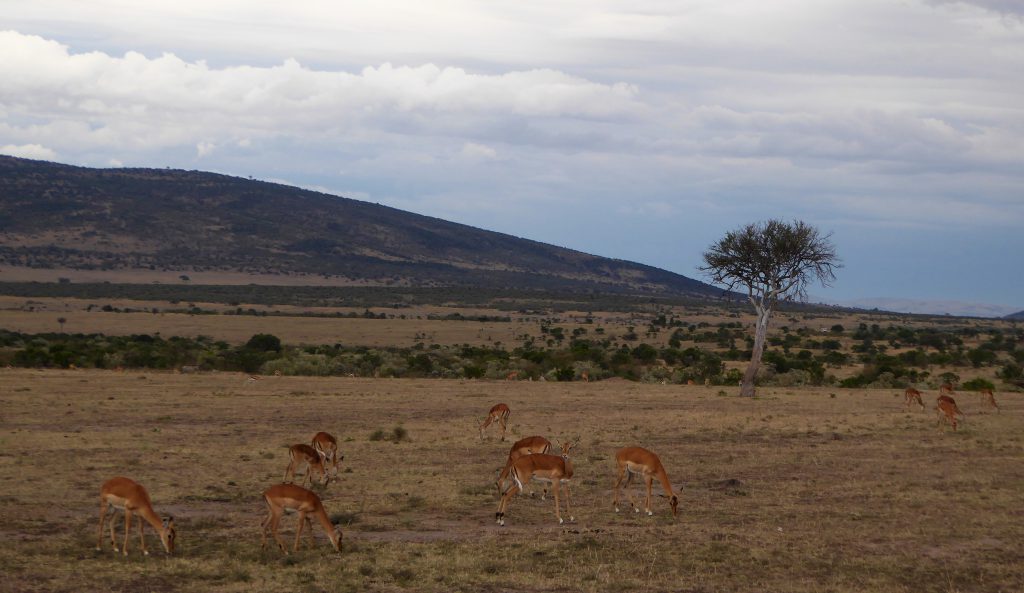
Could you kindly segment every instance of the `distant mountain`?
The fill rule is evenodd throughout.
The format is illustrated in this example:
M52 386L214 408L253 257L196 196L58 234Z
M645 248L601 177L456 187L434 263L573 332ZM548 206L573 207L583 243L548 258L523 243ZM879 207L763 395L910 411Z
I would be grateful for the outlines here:
M1006 316L1017 308L1015 307L978 303L955 301L937 301L879 297L848 300L840 301L839 305L864 309L875 309L896 312L922 314L996 318Z
M1010 314L1005 316L1006 319L1017 320L1024 320L1024 310L1018 312Z
M197 171L146 169L97 169L0 156L0 266L243 272L268 275L302 273L423 286L472 286L615 291L719 297L723 290L681 275L633 262L610 259L373 204L284 185Z

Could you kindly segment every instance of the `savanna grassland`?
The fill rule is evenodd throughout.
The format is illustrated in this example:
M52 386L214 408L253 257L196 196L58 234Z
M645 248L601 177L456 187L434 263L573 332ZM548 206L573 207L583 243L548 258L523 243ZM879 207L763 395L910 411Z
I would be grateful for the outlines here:
M557 382L269 376L251 383L240 373L181 374L144 371L0 369L0 591L749 591L1008 592L1024 590L1024 403L1018 393L1000 396L1001 413L983 408L972 393L957 396L967 420L957 433L937 428L933 412L905 411L900 390L765 387L750 401L718 387L630 383L626 381ZM344 459L338 481L317 489L333 519L344 527L343 553L334 553L318 524L315 544L287 557L258 545L264 510L260 492L283 478L289 444L308 441L319 429L337 434ZM522 495L511 503L505 528L494 525L495 478L512 439L531 434L581 439L574 458L573 523L558 526L551 501ZM102 551L96 551L99 485L114 475L127 475L147 486L158 514L173 514L178 527L178 553L168 558L147 526L150 557L142 557L133 532L127 559L111 551L105 534ZM658 452L681 495L680 516L674 522L665 499L655 498L654 517L613 512L614 452L626 445L641 445ZM482 441L476 429L489 407L500 400L512 407L509 441L502 443L491 428ZM282 536L290 545L295 526L293 514L282 521Z

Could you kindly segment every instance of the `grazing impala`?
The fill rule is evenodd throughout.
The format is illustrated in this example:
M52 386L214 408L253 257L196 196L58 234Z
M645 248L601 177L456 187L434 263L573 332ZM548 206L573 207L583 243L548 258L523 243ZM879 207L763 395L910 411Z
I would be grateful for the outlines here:
M319 432L312 438L312 446L320 456L326 469L330 463L330 478L337 478L339 462L344 459L344 455L339 455L337 441L333 435L325 432Z
M986 404L997 409L997 412L1002 412L995 400L993 393L991 389L984 388L979 391L979 395L981 399L982 404Z
M319 497L315 493L294 484L280 484L271 487L263 493L268 509L268 514L262 523L262 530L261 550L266 547L268 532L272 533L281 551L287 555L288 553L278 533L279 522L285 509L294 509L299 513L294 546L294 551L298 552L300 539L304 526L308 526L311 541L314 545L310 515L315 516L327 535L336 551L342 552L342 533L340 527L332 524Z
M641 476L646 482L646 491L645 510L649 517L654 514L651 510L652 485L654 479L658 479L668 498L674 518L678 516L678 495L672 488L666 472L659 458L655 453L640 447L627 447L618 451L616 455L616 461L618 469L618 476L614 486L615 493L613 503L616 512L619 512L619 498L620 486L625 478L624 488L630 503L636 513L640 513L640 508L636 505L628 487L634 475Z
M965 417L958 407L955 401L952 397L945 395L941 395L937 398L936 407L938 419L938 425L942 423L944 419L951 424L954 431L958 430L956 416L959 415L963 421Z
M951 382L947 382L940 385L939 389L940 395L948 393L948 394L952 394L954 390L954 386Z
M922 395L920 391L912 387L908 387L905 391L905 409L909 410L912 403L916 403L920 407L920 411L924 411L925 407L922 400Z
M525 455L517 459L513 464L510 473L513 483L501 498L496 515L498 525L505 526L504 516L510 500L515 494L522 491L523 487L533 479L550 482L554 493L556 516L560 524L564 522L560 513L560 503L559 492L563 485L565 489L567 510L570 514L569 521L574 521L570 507L570 499L569 480L573 477L574 469L569 456L570 450L578 444L578 439L573 442L559 445L562 450L561 455L539 454Z
M289 449L289 453L290 461L285 473L284 482L289 483L293 481L296 471L305 463L304 478L302 483L303 487L307 482L312 482L312 475L314 470L319 477L320 483L324 485L328 484L330 478L327 472L324 460L315 448L305 444L294 444Z
M541 436L530 436L519 440L511 448L508 459L496 482L499 495L503 492L505 480L508 476L515 461L524 455L539 454L548 454L552 444L545 438Z
M483 432L490 424L497 422L501 427L501 440L504 441L508 418L510 414L510 409L505 403L499 403L492 407L488 413L488 415L480 426L480 435L483 440Z
M96 549L101 551L104 523L108 514L114 515L119 509L125 513L125 532L122 553L128 556L128 542L132 516L136 512L144 521L139 521L139 536L143 554L148 555L144 535L144 522L148 522L158 532L165 551L171 555L174 551L176 533L172 516L162 519L153 510L148 493L143 486L126 477L115 477L104 483L101 488L100 499L100 519ZM110 536L114 552L119 551L115 537L115 516L110 516Z

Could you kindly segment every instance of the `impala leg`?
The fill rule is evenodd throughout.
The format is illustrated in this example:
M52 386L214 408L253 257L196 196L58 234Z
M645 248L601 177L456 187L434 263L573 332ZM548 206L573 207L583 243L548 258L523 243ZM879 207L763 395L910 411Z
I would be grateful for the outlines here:
M632 472L627 469L626 472L626 481L623 488L632 508L633 508L634 512L639 513L640 510L633 496L632 492L629 488L630 485L634 476L633 472Z
M571 500L570 487L568 481L564 485L565 490L566 502L566 506L567 512L570 516L570 522L574 522L574 517L572 513L570 504Z
M291 483L293 481L295 468L294 467L295 462L293 458L287 466L283 481L283 482L287 483Z
M280 549L286 555L289 553L280 537L279 530L279 525L282 514L282 509L272 509L272 517L270 523L271 530L274 538Z
M311 548L315 548L315 539L313 533L313 528L311 523L311 519L308 514L305 519L307 530L311 544Z
M104 524L105 522L108 509L108 504L105 499L101 499L100 507L99 526L96 550L99 551L102 549L102 540Z
M109 529L112 548L115 552L120 552L116 538L115 532L116 514L116 508L110 513L109 522Z
M507 427L507 416L502 416L500 420L501 432L501 441L505 440L506 429Z
M131 511L126 508L125 511L125 527L124 542L122 550L123 555L128 556L128 543L130 530L131 516L132 515Z
M261 523L261 550L265 549L267 541L267 537L270 526L273 516L273 511L269 510L267 515Z
M499 503L498 511L496 513L496 521L499 526L504 526L504 516L510 499L521 490L519 484L513 483L503 496Z
M619 512L619 504L620 486L622 483L625 476L626 471L625 466L620 466L618 469L618 475L613 488L614 490L613 505L615 512Z
M302 532L305 525L306 515L305 511L300 511L299 514L297 529L294 546L294 551L298 552L299 548L300 538Z
M651 508L652 488L653 482L653 476L647 475L649 476L645 476L646 494L645 506L645 510L648 515L649 516L653 515Z
M138 522L139 528L140 546L142 550L144 555L149 555L148 551L146 547L144 536L144 527L145 521L141 520Z
M563 524L563 520L560 514L560 502L559 497L560 485L556 478L553 489L554 495L556 515L558 519L559 524Z

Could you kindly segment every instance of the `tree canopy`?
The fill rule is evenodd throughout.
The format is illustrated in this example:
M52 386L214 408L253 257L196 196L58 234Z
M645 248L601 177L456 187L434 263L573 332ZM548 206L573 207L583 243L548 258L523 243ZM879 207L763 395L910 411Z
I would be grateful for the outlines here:
M729 232L703 254L705 265L700 268L715 282L732 290L740 286L745 287L752 302L771 308L779 301L806 297L806 289L815 279L826 286L835 279L834 269L841 267L829 235L822 235L816 228L801 221L790 223L773 219L762 223L752 223Z
M700 268L713 282L726 286L730 291L740 286L745 287L758 316L751 359L741 385L741 395L754 396L754 385L764 349L767 328L772 313L779 300L806 298L807 287L816 280L827 286L835 278L834 271L840 265L829 235L821 235L817 229L801 221L787 222L773 219L762 223L753 223L729 232L703 254L705 265Z

